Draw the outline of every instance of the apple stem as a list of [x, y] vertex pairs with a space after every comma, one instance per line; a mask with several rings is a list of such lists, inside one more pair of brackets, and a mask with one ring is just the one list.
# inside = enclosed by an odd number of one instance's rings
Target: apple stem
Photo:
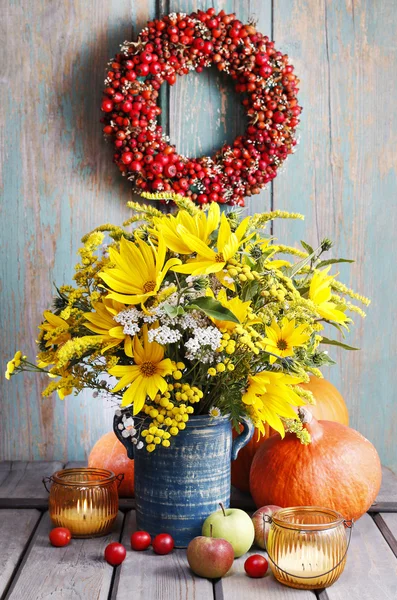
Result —
[[226, 517], [226, 514], [224, 506], [222, 502], [219, 503], [219, 504], [223, 513], [223, 516]]
[[210, 527], [210, 536], [212, 539], [213, 535], [213, 525], [211, 522]]

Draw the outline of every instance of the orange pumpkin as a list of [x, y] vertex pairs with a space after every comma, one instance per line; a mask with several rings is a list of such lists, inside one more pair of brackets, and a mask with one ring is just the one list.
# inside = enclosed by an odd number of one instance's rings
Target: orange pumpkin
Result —
[[106, 469], [112, 471], [117, 475], [123, 472], [124, 478], [119, 488], [119, 496], [124, 497], [130, 497], [134, 496], [134, 461], [128, 458], [126, 450], [122, 443], [119, 441], [113, 431], [111, 431], [100, 438], [95, 444], [92, 449], [88, 459], [88, 466], [91, 467]]
[[[335, 421], [345, 425], [349, 425], [349, 419], [348, 410], [342, 396], [336, 388], [327, 380], [311, 376], [309, 383], [299, 385], [299, 386], [312, 392], [316, 400], [316, 405], [310, 405], [310, 411], [317, 420], [324, 420]], [[241, 491], [249, 492], [249, 474], [253, 458], [260, 445], [271, 435], [275, 433], [274, 430], [265, 425], [265, 435], [259, 437], [256, 432], [250, 442], [240, 451], [236, 460], [232, 462], [232, 484]]]
[[278, 505], [283, 507], [313, 505], [322, 506], [339, 511], [347, 519], [358, 519], [365, 513], [374, 501], [379, 491], [381, 483], [381, 463], [376, 450], [372, 444], [357, 431], [339, 423], [328, 421], [317, 421], [307, 408], [301, 411], [305, 428], [310, 432], [312, 441], [309, 445], [303, 445], [294, 434], [287, 433], [283, 441], [279, 435], [273, 435], [262, 444], [255, 455], [250, 472], [250, 491], [257, 507], [270, 504]]

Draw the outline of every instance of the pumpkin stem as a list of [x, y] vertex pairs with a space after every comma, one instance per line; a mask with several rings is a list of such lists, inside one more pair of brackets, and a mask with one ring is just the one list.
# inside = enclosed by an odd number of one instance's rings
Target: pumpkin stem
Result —
[[224, 518], [225, 517], [227, 516], [225, 510], [224, 506], [222, 502], [219, 503], [219, 504], [223, 513]]
[[211, 522], [210, 527], [210, 536], [212, 539], [213, 535], [213, 525]]
[[299, 407], [298, 411], [298, 415], [300, 419], [303, 424], [307, 423], [311, 423], [313, 419], [313, 416], [310, 410], [309, 410], [305, 407]]

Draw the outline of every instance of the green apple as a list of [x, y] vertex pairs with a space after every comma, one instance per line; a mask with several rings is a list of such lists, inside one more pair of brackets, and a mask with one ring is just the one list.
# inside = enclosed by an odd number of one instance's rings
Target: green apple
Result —
[[221, 503], [221, 509], [213, 513], [204, 521], [202, 529], [202, 535], [208, 537], [221, 538], [227, 540], [233, 547], [235, 558], [239, 557], [246, 553], [251, 547], [253, 543], [255, 534], [254, 526], [251, 519], [247, 513], [240, 509], [233, 509], [231, 508], [225, 509]]

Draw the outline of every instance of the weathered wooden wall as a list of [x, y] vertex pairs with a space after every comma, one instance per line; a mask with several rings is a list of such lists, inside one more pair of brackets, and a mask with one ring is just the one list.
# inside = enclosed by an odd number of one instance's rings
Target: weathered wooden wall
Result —
[[[289, 53], [301, 78], [301, 100], [304, 108], [298, 153], [289, 160], [272, 187], [249, 202], [250, 212], [274, 207], [306, 213], [306, 223], [275, 223], [274, 234], [294, 244], [303, 238], [314, 244], [327, 235], [335, 240], [335, 254], [356, 259], [354, 268], [340, 268], [346, 282], [373, 298], [365, 323], [358, 322], [349, 342], [362, 347], [361, 353], [338, 353], [339, 364], [328, 374], [348, 401], [352, 424], [374, 442], [384, 463], [397, 469], [396, 336], [395, 330], [396, 250], [397, 86], [396, 0], [280, 0], [218, 1], [216, 7], [235, 12], [244, 21], [255, 15], [261, 31], [272, 34], [278, 48]], [[180, 10], [186, 12], [209, 5], [203, 1], [98, 0], [94, 2], [42, 0], [2, 0], [1, 45], [0, 161], [2, 201], [0, 217], [2, 251], [0, 264], [1, 364], [19, 348], [34, 357], [36, 327], [52, 293], [52, 282], [71, 280], [75, 255], [82, 233], [103, 222], [119, 222], [127, 215], [128, 185], [111, 163], [111, 151], [102, 140], [99, 111], [104, 65], [125, 39], [131, 38], [153, 15]], [[95, 440], [110, 427], [111, 410], [88, 395], [68, 398], [64, 401], [39, 396], [45, 382], [32, 375], [1, 382], [0, 431], [0, 459], [78, 459], [84, 457]], [[209, 152], [244, 129], [244, 118], [228, 81], [212, 72], [182, 78], [165, 96], [168, 128], [180, 151], [194, 155]]]

